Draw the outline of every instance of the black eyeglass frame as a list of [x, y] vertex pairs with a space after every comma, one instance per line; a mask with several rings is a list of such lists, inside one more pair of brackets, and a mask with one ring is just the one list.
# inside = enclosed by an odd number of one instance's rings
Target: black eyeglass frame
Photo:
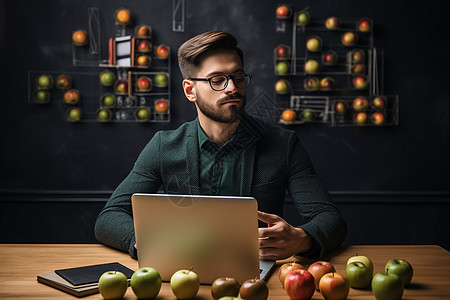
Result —
[[[242, 75], [242, 73], [232, 75], [220, 74], [212, 76], [208, 78], [188, 78], [188, 80], [197, 81], [208, 81], [211, 88], [215, 91], [221, 91], [226, 89], [228, 85], [229, 80], [231, 79], [236, 86], [243, 89], [234, 80], [235, 76]], [[218, 89], [214, 88], [211, 81], [214, 78], [219, 76], [222, 76], [227, 78], [227, 80], [223, 87], [224, 88]], [[247, 73], [243, 73], [245, 78], [246, 86], [244, 87], [248, 87], [251, 81], [252, 75]]]

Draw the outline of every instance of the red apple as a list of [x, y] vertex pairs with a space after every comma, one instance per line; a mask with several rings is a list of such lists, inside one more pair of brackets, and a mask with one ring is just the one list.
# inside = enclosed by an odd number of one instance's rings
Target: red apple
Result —
[[164, 114], [168, 112], [169, 106], [169, 104], [167, 100], [161, 99], [162, 100], [157, 100], [157, 102], [155, 104], [155, 111], [160, 114]]
[[371, 21], [368, 19], [362, 19], [359, 23], [358, 27], [359, 31], [363, 32], [367, 32], [371, 30], [372, 26], [371, 25]]
[[287, 274], [291, 271], [297, 269], [304, 269], [304, 268], [301, 264], [294, 262], [290, 262], [282, 265], [280, 267], [278, 271], [278, 275], [279, 279], [283, 286], [284, 286], [284, 282]]
[[136, 84], [139, 91], [146, 91], [150, 90], [151, 84], [151, 80], [147, 77], [144, 76], [139, 78]]
[[341, 40], [343, 45], [347, 46], [351, 46], [355, 45], [357, 41], [357, 37], [355, 33], [351, 32], [345, 32], [347, 33], [343, 34]]
[[69, 76], [67, 75], [61, 75], [57, 77], [56, 82], [56, 86], [60, 89], [66, 89], [70, 88], [71, 84], [71, 80]]
[[290, 49], [288, 46], [284, 45], [281, 45], [277, 47], [275, 53], [276, 51], [276, 57], [279, 58], [289, 58], [291, 54]]
[[67, 104], [75, 104], [79, 102], [79, 94], [77, 90], [72, 89], [67, 91], [66, 91], [64, 95], [64, 99]]
[[354, 117], [354, 122], [359, 125], [362, 125], [367, 123], [368, 117], [366, 113], [364, 112], [358, 112]]
[[304, 81], [304, 87], [306, 90], [313, 91], [318, 89], [320, 85], [320, 84], [319, 80], [315, 77], [307, 77]]
[[144, 25], [140, 25], [137, 29], [136, 31], [136, 35], [139, 37], [149, 37], [150, 35], [150, 28], [148, 26]]
[[386, 104], [386, 99], [384, 97], [378, 96], [373, 99], [371, 103], [372, 108], [373, 108], [377, 110], [383, 110], [385, 109], [387, 105]]
[[265, 281], [258, 278], [254, 278], [256, 279], [250, 279], [246, 281], [241, 285], [239, 293], [240, 298], [247, 300], [267, 300], [269, 291], [265, 282]]
[[214, 300], [217, 300], [223, 297], [237, 297], [239, 293], [240, 287], [240, 285], [238, 281], [234, 278], [225, 277], [223, 278], [218, 278], [212, 283], [211, 290], [211, 294]]
[[169, 47], [168, 47], [165, 45], [159, 45], [156, 50], [156, 56], [161, 59], [167, 59], [169, 55], [170, 51]]
[[341, 114], [345, 113], [347, 109], [347, 106], [345, 102], [341, 101], [336, 101], [334, 107], [334, 111]]
[[353, 86], [357, 89], [365, 89], [367, 87], [368, 83], [366, 77], [362, 76], [358, 76], [353, 79]]
[[326, 19], [325, 24], [326, 28], [331, 30], [336, 29], [339, 27], [339, 20], [335, 17], [330, 17]]
[[276, 14], [277, 18], [282, 19], [284, 19], [290, 16], [291, 14], [291, 9], [285, 5], [280, 5], [276, 10]]
[[374, 123], [376, 125], [380, 125], [384, 123], [385, 121], [385, 115], [383, 113], [379, 112], [376, 112], [372, 114], [371, 119], [372, 123]]
[[334, 79], [330, 77], [323, 77], [320, 82], [320, 86], [322, 90], [332, 90], [334, 87]]
[[322, 57], [322, 62], [326, 65], [332, 65], [336, 64], [338, 57], [335, 51], [330, 50], [330, 51], [325, 52]]
[[116, 87], [116, 91], [119, 93], [120, 93], [124, 94], [128, 92], [128, 83], [125, 81], [121, 81], [117, 83]]
[[357, 111], [362, 111], [367, 109], [369, 105], [367, 99], [362, 97], [358, 97], [353, 100], [353, 109]]
[[151, 47], [150, 42], [147, 40], [141, 40], [138, 42], [137, 49], [140, 52], [149, 52]]
[[150, 58], [146, 55], [140, 55], [138, 56], [136, 61], [138, 66], [143, 66], [148, 67], [150, 64]]
[[319, 289], [319, 282], [322, 277], [323, 276], [328, 273], [335, 272], [336, 272], [335, 268], [334, 267], [330, 262], [324, 261], [317, 261], [309, 266], [308, 270], [313, 276], [315, 280], [315, 287], [318, 291]]
[[312, 274], [306, 270], [302, 269], [296, 269], [298, 270], [293, 270], [288, 273], [285, 278], [284, 287], [289, 297], [294, 300], [307, 300], [311, 299], [315, 291], [315, 283], [314, 278]]
[[324, 275], [320, 280], [319, 284], [319, 288], [322, 295], [326, 300], [343, 300], [347, 299], [349, 293], [350, 287], [349, 283], [345, 276], [339, 273], [332, 272]]

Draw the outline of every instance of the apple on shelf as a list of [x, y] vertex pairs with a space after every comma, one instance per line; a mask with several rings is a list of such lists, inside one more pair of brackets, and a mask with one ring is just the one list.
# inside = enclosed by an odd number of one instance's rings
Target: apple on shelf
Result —
[[355, 49], [350, 52], [351, 58], [351, 62], [354, 63], [362, 63], [364, 61], [365, 55], [364, 51], [360, 49]]
[[59, 75], [56, 80], [56, 87], [63, 90], [68, 89], [71, 87], [71, 77], [67, 75], [61, 74], [63, 75]]
[[126, 81], [119, 81], [116, 86], [116, 92], [120, 94], [124, 94], [128, 93], [128, 82]]
[[283, 44], [281, 45], [279, 45], [275, 50], [275, 54], [277, 58], [281, 59], [290, 58], [291, 54], [291, 52], [290, 47]]
[[318, 78], [316, 77], [308, 77], [304, 79], [304, 86], [305, 90], [310, 91], [314, 91], [318, 90], [319, 86], [320, 86], [320, 82]]
[[310, 16], [308, 12], [304, 11], [302, 11], [297, 14], [296, 23], [298, 25], [304, 26], [309, 24], [310, 20]]
[[98, 109], [96, 114], [97, 116], [97, 120], [103, 122], [107, 122], [111, 120], [112, 116], [112, 114], [110, 110], [106, 108], [102, 108]]
[[357, 40], [358, 39], [356, 34], [353, 32], [347, 32], [342, 35], [341, 41], [344, 46], [353, 46], [356, 44]]
[[136, 36], [139, 38], [150, 38], [151, 34], [151, 28], [149, 26], [145, 25], [140, 25], [136, 27]]
[[146, 92], [150, 90], [151, 90], [151, 84], [152, 86], [151, 79], [146, 76], [143, 76], [139, 78], [136, 83], [137, 89], [138, 91], [142, 92]]
[[314, 36], [308, 39], [306, 43], [306, 47], [309, 51], [313, 52], [317, 52], [321, 50], [322, 48], [322, 42], [321, 38]]
[[49, 91], [40, 89], [34, 92], [34, 99], [39, 103], [46, 103], [50, 102], [50, 95]]
[[108, 271], [101, 275], [99, 279], [98, 285], [99, 291], [105, 300], [111, 299], [122, 299], [126, 292], [128, 287], [128, 281], [126, 276], [122, 272], [118, 271]]
[[335, 272], [336, 272], [335, 268], [334, 267], [330, 262], [324, 261], [318, 261], [316, 262], [315, 262], [309, 266], [308, 271], [313, 275], [315, 282], [315, 286], [316, 290], [319, 290], [319, 282], [322, 277], [323, 276], [328, 273]]
[[387, 105], [387, 103], [386, 98], [385, 98], [381, 96], [378, 96], [374, 98], [371, 103], [371, 107], [376, 110], [382, 110], [386, 109]]
[[340, 22], [338, 18], [334, 17], [330, 17], [326, 19], [325, 24], [326, 28], [330, 30], [334, 30], [338, 28], [339, 28]]
[[334, 83], [335, 83], [333, 78], [329, 77], [325, 77], [321, 79], [320, 84], [320, 88], [325, 91], [329, 91], [333, 89], [334, 87]]
[[37, 85], [39, 88], [48, 89], [52, 87], [52, 78], [51, 76], [46, 74], [41, 74], [37, 79]]
[[149, 52], [151, 48], [151, 44], [148, 40], [144, 39], [142, 40], [138, 40], [137, 47], [137, 51], [140, 52], [145, 52], [143, 53]]
[[288, 124], [291, 123], [296, 120], [296, 112], [291, 109], [286, 109], [282, 112], [281, 119], [283, 122]]
[[101, 106], [110, 107], [114, 107], [115, 105], [115, 99], [113, 95], [111, 94], [106, 94], [102, 96], [101, 101]]
[[281, 94], [285, 94], [289, 93], [290, 89], [290, 84], [287, 80], [281, 79], [277, 81], [275, 85], [275, 89], [276, 93]]
[[163, 99], [158, 99], [160, 100], [156, 100], [155, 107], [155, 109], [156, 113], [160, 114], [164, 114], [168, 112], [169, 108], [169, 104], [167, 100]]
[[354, 123], [358, 125], [365, 125], [367, 123], [368, 119], [367, 113], [365, 112], [359, 112], [354, 115]]
[[365, 70], [365, 65], [360, 63], [356, 64], [353, 64], [351, 67], [351, 72], [352, 74], [357, 75], [364, 74]]
[[346, 102], [338, 100], [338, 101], [335, 102], [334, 107], [334, 111], [339, 114], [344, 114], [347, 110], [347, 106]]
[[78, 90], [73, 89], [66, 91], [64, 94], [64, 99], [65, 103], [73, 105], [79, 102], [79, 94]]
[[129, 24], [131, 18], [129, 10], [125, 8], [121, 8], [116, 11], [115, 16], [116, 22], [121, 25], [125, 25]]
[[310, 59], [306, 61], [304, 67], [305, 72], [309, 74], [314, 74], [318, 72], [320, 68], [320, 64], [315, 60], [314, 59]]
[[365, 18], [361, 20], [360, 20], [358, 24], [358, 30], [362, 32], [368, 32], [372, 30], [372, 21], [366, 18]]
[[286, 19], [290, 17], [292, 13], [292, 10], [286, 5], [279, 5], [276, 10], [276, 17], [279, 19]]
[[81, 117], [81, 110], [77, 107], [73, 107], [75, 108], [70, 108], [67, 112], [67, 119], [72, 122], [76, 122], [80, 121]]
[[306, 109], [302, 112], [301, 116], [302, 120], [307, 121], [312, 121], [314, 120], [316, 116], [315, 112], [311, 109]]
[[139, 55], [136, 60], [136, 62], [137, 66], [142, 67], [149, 67], [151, 60], [151, 58], [149, 56], [145, 55]]
[[281, 61], [276, 64], [275, 70], [278, 75], [286, 75], [290, 73], [290, 64], [288, 62], [284, 61]]
[[385, 118], [386, 120], [385, 114], [381, 112], [376, 112], [371, 115], [371, 122], [376, 125], [381, 125], [385, 123]]
[[336, 64], [338, 60], [338, 56], [336, 52], [332, 50], [327, 50], [329, 51], [324, 52], [322, 56], [322, 61], [324, 65], [334, 65]]
[[253, 278], [255, 279], [250, 279], [243, 282], [240, 288], [239, 293], [239, 298], [247, 300], [266, 300], [268, 297], [269, 291], [267, 285], [265, 281], [258, 278]]
[[155, 77], [155, 86], [160, 88], [164, 88], [168, 86], [169, 79], [167, 74], [165, 73], [158, 73]]
[[72, 38], [74, 45], [78, 46], [82, 46], [87, 44], [87, 36], [86, 31], [85, 31], [81, 29], [73, 32], [72, 37]]
[[170, 48], [167, 46], [163, 44], [158, 46], [157, 47], [155, 53], [157, 58], [160, 59], [167, 59], [169, 56], [170, 52]]
[[105, 86], [110, 86], [114, 84], [115, 80], [115, 74], [110, 71], [106, 70], [100, 74], [100, 82]]
[[353, 100], [353, 109], [356, 111], [362, 111], [367, 109], [369, 105], [367, 99], [363, 97], [358, 97]]
[[358, 76], [353, 79], [353, 85], [356, 89], [360, 89], [359, 90], [367, 88], [368, 85], [368, 81], [366, 77], [364, 76]]
[[146, 107], [139, 107], [136, 112], [135, 115], [137, 120], [140, 121], [148, 121], [150, 117], [150, 110]]
[[130, 284], [134, 293], [138, 299], [154, 299], [159, 293], [162, 285], [162, 281], [161, 277], [159, 273], [156, 269], [149, 267], [145, 267], [139, 269], [133, 273], [132, 278], [131, 276]]

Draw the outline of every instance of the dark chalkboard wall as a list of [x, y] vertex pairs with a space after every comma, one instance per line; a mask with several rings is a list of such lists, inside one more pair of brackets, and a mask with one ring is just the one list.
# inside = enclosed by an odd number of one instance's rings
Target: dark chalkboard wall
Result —
[[[11, 190], [42, 190], [111, 191], [127, 175], [140, 151], [157, 130], [171, 129], [196, 117], [195, 108], [184, 97], [181, 87], [181, 77], [176, 62], [175, 51], [182, 42], [198, 33], [214, 30], [228, 31], [237, 37], [246, 57], [246, 69], [255, 76], [248, 93], [248, 106], [253, 109], [262, 101], [274, 101], [273, 87], [276, 77], [273, 72], [273, 50], [278, 44], [291, 42], [291, 32], [281, 33], [275, 30], [275, 11], [278, 1], [242, 0], [214, 1], [186, 0], [185, 32], [172, 32], [172, 1], [151, 0], [131, 1], [58, 1], [52, 0], [0, 2], [0, 46], [1, 86], [0, 109], [1, 155], [0, 188]], [[308, 7], [313, 18], [323, 20], [333, 15], [343, 19], [371, 18], [375, 22], [374, 46], [384, 50], [384, 93], [400, 95], [399, 125], [395, 127], [368, 128], [291, 125], [301, 138], [326, 186], [332, 191], [450, 191], [450, 101], [449, 92], [450, 72], [448, 34], [450, 29], [449, 2], [443, 0], [430, 2], [401, 0], [337, 1], [316, 1], [282, 1], [296, 10]], [[144, 23], [152, 26], [155, 43], [164, 43], [172, 47], [171, 82], [171, 123], [69, 123], [63, 119], [61, 105], [32, 105], [28, 103], [28, 72], [36, 70], [54, 72], [101, 72], [100, 68], [73, 67], [71, 36], [73, 30], [87, 27], [89, 7], [99, 7], [102, 58], [107, 59], [107, 38], [114, 35], [113, 12], [123, 6], [131, 10], [135, 23]]]

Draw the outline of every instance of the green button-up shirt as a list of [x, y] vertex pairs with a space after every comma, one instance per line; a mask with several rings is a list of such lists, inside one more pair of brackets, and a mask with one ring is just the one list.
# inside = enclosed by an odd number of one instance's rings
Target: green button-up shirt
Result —
[[199, 168], [200, 172], [200, 179], [201, 193], [205, 195], [217, 195], [236, 196], [240, 195], [241, 186], [241, 175], [242, 165], [241, 154], [243, 145], [236, 142], [238, 139], [237, 137], [241, 131], [237, 130], [230, 140], [220, 147], [214, 142], [210, 140], [201, 127], [198, 121], [199, 160], [200, 164]]

